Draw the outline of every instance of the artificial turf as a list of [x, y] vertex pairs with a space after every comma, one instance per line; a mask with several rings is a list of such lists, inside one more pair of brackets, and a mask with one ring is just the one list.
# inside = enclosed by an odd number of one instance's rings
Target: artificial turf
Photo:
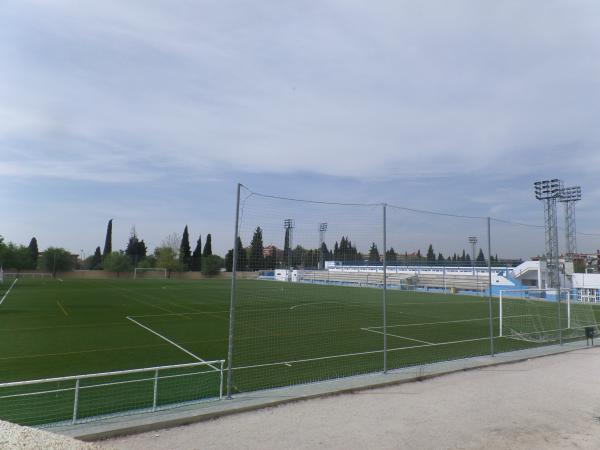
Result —
[[[489, 299], [481, 297], [387, 290], [387, 331], [383, 332], [382, 289], [250, 280], [238, 280], [233, 361], [233, 393], [318, 381], [384, 370], [384, 335], [387, 340], [387, 368], [392, 369], [432, 362], [490, 354]], [[192, 281], [162, 280], [34, 280], [21, 278], [0, 306], [0, 382], [27, 380], [226, 359], [228, 340], [230, 281], [221, 279]], [[74, 381], [24, 387], [0, 390], [0, 417], [22, 423], [43, 423], [69, 419], [73, 413]], [[83, 389], [77, 417], [82, 418], [126, 410], [152, 407], [153, 374], [135, 374], [119, 378], [120, 384], [106, 386], [107, 379], [82, 381]], [[159, 384], [158, 406], [220, 395], [220, 372], [204, 365], [202, 374], [186, 377], [176, 376], [166, 379]], [[494, 348], [497, 352], [526, 348], [538, 344], [516, 339], [498, 338], [497, 302], [492, 300]], [[49, 392], [34, 396], [1, 397], [28, 392], [32, 390]], [[0, 298], [11, 285], [8, 278], [0, 287]], [[192, 369], [182, 369], [172, 375], [181, 375]]]

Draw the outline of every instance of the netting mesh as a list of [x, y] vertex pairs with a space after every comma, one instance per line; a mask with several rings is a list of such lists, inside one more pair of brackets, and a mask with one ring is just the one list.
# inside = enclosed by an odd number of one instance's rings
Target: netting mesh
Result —
[[[261, 280], [238, 280], [237, 292], [236, 323], [234, 339], [234, 391], [245, 391], [310, 382], [381, 370], [383, 366], [383, 334], [368, 329], [382, 324], [382, 300], [380, 289], [367, 289], [382, 284], [382, 205], [351, 205], [315, 203], [273, 198], [243, 191], [239, 232], [241, 248], [238, 270], [261, 270]], [[366, 264], [365, 259], [374, 268], [369, 279], [347, 268]], [[326, 261], [337, 261], [338, 265], [326, 271], [322, 269]], [[263, 245], [259, 248], [255, 245], [260, 234]]]
[[233, 349], [233, 392], [276, 387], [423, 364], [536, 347], [585, 337], [585, 328], [597, 324], [595, 305], [582, 302], [573, 282], [568, 263], [572, 257], [561, 259], [559, 295], [536, 296], [529, 292], [526, 299], [505, 297], [503, 305], [498, 301], [502, 290], [552, 289], [545, 254], [544, 226], [502, 220], [417, 210], [393, 205], [312, 202], [254, 193], [242, 187], [239, 226], [238, 274], [253, 272], [257, 278], [244, 276], [238, 283]]

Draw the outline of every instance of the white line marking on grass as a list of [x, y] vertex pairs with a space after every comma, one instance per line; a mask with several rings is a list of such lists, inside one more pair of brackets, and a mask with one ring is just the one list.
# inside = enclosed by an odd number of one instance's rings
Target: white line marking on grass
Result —
[[[239, 370], [272, 366], [278, 366], [299, 363], [310, 362], [347, 357], [352, 357], [384, 353], [383, 350], [375, 350], [371, 351], [335, 355], [320, 357], [303, 359], [253, 365], [233, 367], [233, 370]], [[453, 344], [486, 340], [489, 340], [489, 336], [485, 337], [437, 343], [394, 348], [388, 349], [388, 352], [407, 350], [436, 346], [448, 345]]]
[[68, 317], [68, 313], [67, 312], [60, 302], [57, 299], [57, 302], [56, 302], [59, 307], [66, 317], [67, 315]]
[[[455, 323], [460, 323], [478, 321], [488, 321], [490, 317], [485, 317], [483, 318], [465, 319], [446, 321], [429, 322], [419, 323], [402, 324], [392, 325], [387, 325], [387, 328], [402, 327], [410, 327], [428, 325], [446, 324]], [[530, 315], [522, 315], [504, 316], [505, 319], [510, 318], [529, 317], [534, 315], [528, 314]], [[374, 326], [367, 328], [374, 329], [380, 329], [384, 326]], [[494, 316], [493, 320], [497, 320], [498, 318]]]
[[18, 280], [18, 278], [15, 278], [15, 279], [11, 285], [8, 290], [4, 295], [0, 301], [0, 305], [2, 304], [10, 292], [11, 290]]
[[[137, 321], [127, 315], [126, 318], [141, 327], [152, 333], [171, 344], [192, 357], [198, 361], [206, 363], [207, 361], [199, 357], [188, 350], [169, 339]], [[221, 369], [211, 364], [206, 364], [210, 367], [218, 371]]]
[[300, 307], [317, 305], [328, 304], [342, 304], [338, 302], [315, 302], [313, 303], [306, 303], [295, 305], [289, 308], [291, 310], [295, 309]]
[[361, 328], [361, 330], [389, 336], [395, 337], [403, 339], [422, 343], [432, 345], [434, 344], [431, 342], [426, 341], [412, 338], [404, 336], [397, 335], [389, 333], [385, 333], [380, 331], [374, 330], [367, 328]]

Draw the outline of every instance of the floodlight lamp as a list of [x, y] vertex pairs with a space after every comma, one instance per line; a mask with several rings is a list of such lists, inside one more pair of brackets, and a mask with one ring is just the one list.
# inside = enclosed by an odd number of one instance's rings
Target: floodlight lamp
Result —
[[534, 187], [535, 195], [536, 199], [541, 200], [554, 198], [558, 198], [561, 196], [562, 186], [562, 181], [558, 179], [552, 179], [548, 180], [544, 180], [540, 181], [534, 183]]
[[327, 223], [324, 222], [319, 224], [319, 231], [323, 232], [327, 231], [328, 223]]

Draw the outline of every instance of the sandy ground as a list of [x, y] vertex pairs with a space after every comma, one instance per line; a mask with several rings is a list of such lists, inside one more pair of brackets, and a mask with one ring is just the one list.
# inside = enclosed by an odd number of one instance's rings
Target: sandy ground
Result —
[[84, 443], [71, 438], [57, 435], [41, 430], [24, 427], [3, 421], [0, 421], [0, 449], [5, 450], [95, 450], [99, 450], [103, 448], [96, 444]]
[[600, 349], [584, 350], [491, 368], [463, 372], [434, 379], [321, 399], [311, 400], [236, 415], [192, 425], [105, 441], [107, 445], [120, 449], [301, 449], [328, 448], [343, 449], [366, 448], [397, 449], [600, 449]]

